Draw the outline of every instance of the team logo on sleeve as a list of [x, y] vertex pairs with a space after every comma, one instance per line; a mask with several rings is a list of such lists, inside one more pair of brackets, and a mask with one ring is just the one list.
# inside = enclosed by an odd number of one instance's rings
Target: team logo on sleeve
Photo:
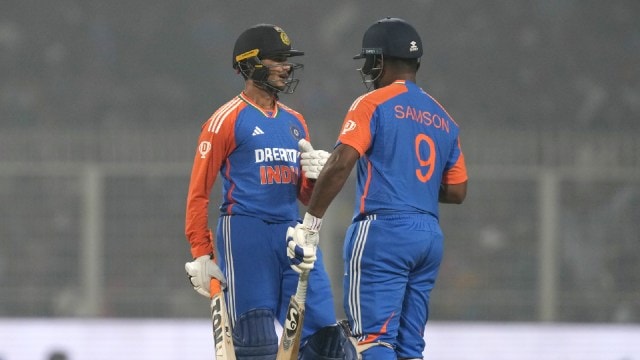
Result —
[[290, 129], [291, 135], [297, 140], [299, 140], [303, 138], [303, 137], [300, 130], [296, 127], [295, 126], [291, 126]]
[[352, 120], [347, 120], [347, 121], [344, 126], [342, 131], [341, 134], [345, 134], [350, 131], [354, 130], [356, 127], [356, 123]]
[[211, 150], [211, 142], [207, 141], [203, 141], [199, 144], [198, 148], [198, 152], [199, 152], [202, 159], [204, 159], [209, 151]]

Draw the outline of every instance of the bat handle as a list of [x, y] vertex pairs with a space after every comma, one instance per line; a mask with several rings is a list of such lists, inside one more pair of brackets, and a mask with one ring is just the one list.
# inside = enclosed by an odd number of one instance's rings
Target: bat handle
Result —
[[221, 283], [218, 279], [214, 278], [211, 278], [210, 283], [210, 293], [212, 297], [213, 295], [221, 292]]
[[[299, 277], [299, 279], [295, 296], [296, 301], [300, 304], [304, 304], [306, 300], [307, 287], [309, 276], [310, 269], [302, 272]], [[306, 245], [309, 246], [317, 247], [318, 243], [316, 237], [316, 241], [309, 241], [307, 238]]]
[[306, 300], [307, 287], [309, 275], [309, 271], [303, 271], [300, 275], [295, 296], [296, 301], [300, 304], [304, 304]]

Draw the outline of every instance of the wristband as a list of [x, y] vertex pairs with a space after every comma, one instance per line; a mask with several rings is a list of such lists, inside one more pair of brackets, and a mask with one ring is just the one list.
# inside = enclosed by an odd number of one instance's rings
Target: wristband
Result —
[[312, 215], [307, 212], [304, 217], [303, 224], [303, 225], [311, 231], [315, 231], [316, 232], [320, 230], [322, 222], [322, 218], [319, 218]]

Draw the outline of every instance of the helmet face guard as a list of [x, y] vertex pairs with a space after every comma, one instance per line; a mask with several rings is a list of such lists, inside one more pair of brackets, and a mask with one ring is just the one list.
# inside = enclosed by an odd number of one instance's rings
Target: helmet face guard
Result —
[[359, 72], [363, 83], [368, 91], [378, 88], [378, 81], [383, 73], [384, 63], [384, 56], [381, 49], [368, 49], [362, 52], [364, 53], [353, 58], [357, 59], [364, 57], [365, 61], [362, 67], [357, 69]]
[[[303, 70], [303, 64], [298, 63], [284, 62], [277, 65], [266, 65], [256, 56], [245, 60], [237, 62], [236, 67], [245, 79], [251, 79], [257, 87], [273, 93], [281, 92], [286, 94], [290, 94], [294, 93], [300, 80], [295, 77], [295, 70]], [[283, 81], [285, 86], [278, 86], [274, 84], [269, 80], [270, 68], [277, 66], [289, 66], [288, 77]]]
[[301, 72], [303, 68], [303, 64], [297, 63], [286, 63], [290, 67], [289, 74], [286, 80], [284, 81], [285, 85], [281, 92], [286, 94], [290, 94], [294, 93], [297, 87], [300, 80], [297, 77], [296, 79], [294, 74], [295, 70], [300, 70]]
[[[290, 40], [284, 30], [277, 26], [269, 24], [258, 24], [242, 33], [235, 43], [233, 54], [233, 67], [247, 79], [251, 79], [258, 87], [275, 94], [279, 92], [290, 94], [294, 92], [300, 80], [294, 77], [295, 70], [302, 69], [304, 65], [297, 63], [292, 63], [285, 61], [290, 57], [304, 55], [304, 52], [292, 49]], [[285, 85], [277, 85], [269, 81], [270, 67], [262, 62], [265, 59], [271, 59], [279, 63], [277, 66], [289, 66], [287, 79], [279, 80]]]

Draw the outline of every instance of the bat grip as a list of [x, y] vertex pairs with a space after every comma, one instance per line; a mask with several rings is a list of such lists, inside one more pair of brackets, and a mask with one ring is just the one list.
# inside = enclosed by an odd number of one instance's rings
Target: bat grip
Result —
[[213, 295], [221, 292], [221, 283], [218, 279], [214, 278], [211, 278], [210, 283], [210, 293], [213, 298]]
[[307, 287], [309, 275], [309, 271], [303, 271], [300, 275], [295, 296], [296, 301], [300, 304], [304, 304], [306, 300]]

